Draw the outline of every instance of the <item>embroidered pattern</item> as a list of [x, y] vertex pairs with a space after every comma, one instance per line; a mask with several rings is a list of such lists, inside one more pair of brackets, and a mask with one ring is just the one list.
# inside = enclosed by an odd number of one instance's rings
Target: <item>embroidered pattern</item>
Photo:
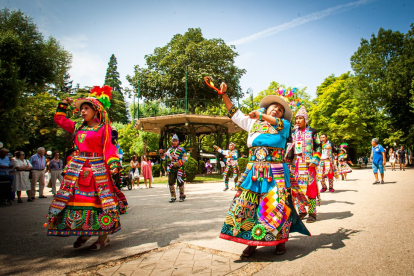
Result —
[[255, 122], [251, 128], [250, 132], [252, 133], [259, 132], [257, 133], [268, 134], [278, 134], [284, 127], [284, 121], [276, 117], [277, 125], [276, 127], [272, 125], [266, 121], [262, 121], [258, 120]]
[[231, 119], [237, 111], [238, 109], [234, 104], [229, 110], [227, 115], [229, 115], [227, 116]]

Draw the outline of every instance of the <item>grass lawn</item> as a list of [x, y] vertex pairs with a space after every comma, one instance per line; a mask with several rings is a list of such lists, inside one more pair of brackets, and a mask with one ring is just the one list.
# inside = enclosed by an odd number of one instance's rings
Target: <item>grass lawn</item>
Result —
[[[222, 178], [223, 176], [220, 174], [206, 174], [202, 175], [197, 175], [195, 179], [190, 183], [194, 183], [213, 182], [219, 182]], [[162, 177], [154, 177], [153, 180], [153, 184], [166, 184], [168, 181], [168, 177], [164, 176]], [[140, 184], [144, 182], [141, 179]]]

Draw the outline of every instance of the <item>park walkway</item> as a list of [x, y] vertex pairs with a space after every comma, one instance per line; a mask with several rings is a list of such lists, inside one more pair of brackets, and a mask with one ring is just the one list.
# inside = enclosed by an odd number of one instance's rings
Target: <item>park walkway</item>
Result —
[[188, 198], [184, 203], [168, 203], [169, 196], [166, 185], [156, 185], [155, 189], [125, 191], [130, 207], [128, 214], [121, 216], [123, 230], [112, 237], [111, 244], [99, 251], [90, 251], [87, 246], [77, 250], [72, 248], [73, 238], [46, 237], [43, 225], [48, 206], [51, 198], [0, 208], [0, 218], [4, 225], [0, 229], [3, 239], [0, 251], [0, 274], [15, 275], [61, 275], [67, 273], [71, 275], [296, 275], [414, 275], [414, 269], [414, 196], [414, 170], [386, 172], [386, 185], [372, 185], [373, 179], [371, 169], [356, 170], [348, 176], [348, 181], [335, 182], [336, 193], [322, 193], [322, 204], [318, 210], [318, 222], [306, 225], [313, 235], [308, 237], [293, 233], [287, 245], [287, 253], [281, 257], [273, 254], [274, 248], [258, 248], [252, 257], [246, 260], [238, 258], [245, 245], [219, 239], [218, 235], [234, 192], [222, 192], [222, 183], [196, 184], [186, 186]]

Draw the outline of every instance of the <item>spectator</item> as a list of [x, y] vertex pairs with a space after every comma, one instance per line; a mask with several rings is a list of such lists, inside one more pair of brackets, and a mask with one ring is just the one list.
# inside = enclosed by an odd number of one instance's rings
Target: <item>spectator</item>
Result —
[[52, 156], [53, 158], [49, 163], [48, 169], [51, 174], [51, 180], [52, 190], [52, 194], [55, 195], [56, 193], [56, 182], [58, 178], [61, 174], [63, 169], [63, 162], [60, 158], [59, 160], [60, 155], [58, 151], [55, 151]]
[[141, 163], [141, 174], [142, 174], [144, 178], [144, 182], [147, 189], [147, 179], [149, 182], [149, 188], [153, 188], [152, 185], [152, 168], [151, 161], [148, 160], [146, 155], [143, 156], [143, 160]]
[[[139, 173], [138, 169], [140, 166], [138, 161], [137, 155], [134, 155], [131, 160], [130, 162], [131, 170], [130, 172], [131, 176], [131, 182], [134, 190], [139, 188]], [[137, 180], [137, 185], [135, 188], [134, 183], [136, 178]]]
[[368, 162], [368, 157], [366, 156], [364, 156], [363, 161], [365, 165], [365, 168], [367, 168]]
[[29, 178], [29, 174], [32, 167], [29, 161], [24, 159], [25, 155], [23, 151], [19, 151], [16, 153], [15, 166], [16, 170], [13, 185], [13, 190], [17, 192], [18, 202], [18, 203], [22, 203], [21, 194], [22, 191], [26, 191], [26, 193], [28, 197], [27, 201], [30, 202], [34, 201], [30, 198], [31, 194], [30, 192], [31, 188], [31, 184]]
[[221, 173], [222, 175], [226, 166], [223, 160], [223, 158], [220, 158], [220, 165]]
[[9, 183], [8, 187], [1, 187], [4, 193], [5, 199], [7, 200], [7, 204], [11, 204], [13, 198], [11, 189], [12, 183], [12, 179], [10, 175], [10, 171], [12, 168], [12, 164], [9, 156], [8, 155], [9, 151], [5, 148], [0, 149], [0, 175], [3, 179]]
[[[377, 138], [373, 138], [375, 139], [372, 139], [372, 149], [370, 158], [372, 161], [372, 166], [374, 175], [376, 180], [373, 184], [380, 184], [378, 183], [384, 184], [384, 168], [386, 161], [384, 148], [380, 145], [379, 146], [379, 142]], [[381, 177], [381, 183], [378, 179], [378, 170], [380, 171]]]
[[390, 148], [389, 151], [389, 161], [391, 166], [391, 170], [394, 171], [395, 171], [395, 160], [396, 162], [395, 154], [393, 148]]
[[207, 173], [207, 174], [211, 174], [212, 172], [212, 165], [210, 164], [210, 160], [207, 160], [205, 164], [206, 169]]
[[406, 159], [406, 153], [403, 146], [401, 146], [401, 147], [397, 152], [399, 161], [400, 171], [402, 170], [405, 171]]
[[48, 198], [42, 193], [44, 192], [45, 182], [45, 171], [46, 165], [45, 152], [45, 148], [41, 147], [37, 149], [37, 154], [33, 155], [29, 160], [32, 165], [32, 169], [31, 190], [31, 199], [33, 200], [35, 199], [36, 191], [36, 185], [38, 181], [39, 183], [39, 198]]

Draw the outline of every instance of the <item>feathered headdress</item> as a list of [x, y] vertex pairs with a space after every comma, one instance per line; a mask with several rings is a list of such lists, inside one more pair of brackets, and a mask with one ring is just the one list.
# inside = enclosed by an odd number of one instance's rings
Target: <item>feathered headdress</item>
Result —
[[106, 109], [110, 108], [111, 104], [110, 101], [112, 97], [111, 90], [112, 92], [112, 88], [109, 86], [105, 85], [101, 87], [99, 86], [94, 86], [90, 91], [90, 97], [93, 97], [100, 101], [105, 109]]

